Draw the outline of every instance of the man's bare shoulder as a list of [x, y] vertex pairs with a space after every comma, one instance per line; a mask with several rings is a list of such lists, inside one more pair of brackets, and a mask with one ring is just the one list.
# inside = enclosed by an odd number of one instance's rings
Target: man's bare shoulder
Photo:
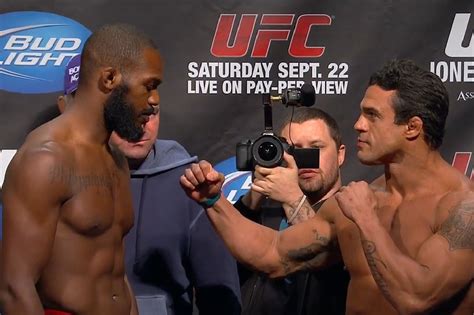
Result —
[[28, 134], [23, 145], [24, 146], [28, 147], [50, 142], [59, 143], [67, 142], [67, 140], [71, 138], [74, 129], [71, 120], [67, 117], [61, 117], [65, 115], [60, 116], [55, 118], [54, 119], [43, 124], [34, 129], [30, 132]]
[[[443, 188], [445, 191], [442, 198], [440, 199], [439, 206], [440, 210], [449, 209], [465, 200], [470, 200], [474, 194], [474, 182], [456, 170], [454, 170], [445, 176], [444, 184]], [[437, 179], [442, 183], [439, 185], [442, 185], [443, 179]]]
[[57, 117], [31, 131], [27, 136], [23, 144], [18, 151], [15, 157], [22, 158], [19, 160], [28, 159], [31, 155], [36, 156], [48, 156], [51, 158], [69, 160], [75, 149], [72, 129], [73, 129], [72, 125], [69, 120], [62, 117]]
[[22, 213], [19, 209], [23, 209], [24, 213], [29, 212], [41, 216], [44, 211], [48, 211], [51, 207], [62, 203], [71, 198], [73, 191], [71, 185], [68, 184], [68, 175], [64, 170], [68, 170], [70, 155], [66, 152], [70, 151], [62, 145], [51, 141], [39, 142], [34, 141], [25, 143], [19, 150], [8, 166], [5, 177], [2, 193], [6, 211], [12, 211], [15, 213]]
[[33, 158], [35, 159], [42, 156], [58, 159], [68, 158], [73, 152], [71, 145], [67, 140], [65, 134], [62, 134], [54, 125], [46, 124], [35, 129], [28, 134], [23, 144], [19, 149], [12, 162], [16, 161], [20, 162], [24, 160], [27, 161]]
[[10, 185], [23, 187], [28, 183], [32, 184], [51, 183], [52, 177], [55, 173], [54, 170], [66, 165], [70, 165], [73, 160], [73, 151], [69, 143], [62, 142], [53, 140], [40, 134], [35, 131], [29, 135], [24, 143], [19, 149], [10, 163], [7, 169], [5, 177], [5, 184], [6, 188]]
[[461, 174], [459, 174], [459, 179], [456, 184], [452, 186], [440, 200], [438, 204], [436, 215], [437, 227], [436, 229], [439, 234], [447, 239], [451, 250], [464, 248], [474, 250], [474, 240], [471, 235], [474, 235], [474, 210], [474, 185], [469, 179]]

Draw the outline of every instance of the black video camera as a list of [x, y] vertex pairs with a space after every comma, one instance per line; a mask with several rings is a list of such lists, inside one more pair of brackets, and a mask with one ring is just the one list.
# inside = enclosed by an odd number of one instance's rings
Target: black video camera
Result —
[[246, 171], [253, 170], [256, 164], [265, 167], [275, 167], [281, 165], [283, 160], [283, 152], [288, 151], [289, 146], [285, 139], [270, 133], [264, 133], [254, 141], [250, 140], [250, 139], [237, 143], [236, 148], [236, 166], [239, 171]]
[[315, 148], [297, 148], [289, 145], [285, 138], [279, 137], [273, 133], [271, 103], [273, 101], [278, 101], [288, 106], [312, 106], [315, 101], [315, 94], [314, 87], [309, 84], [305, 84], [300, 88], [286, 90], [282, 95], [276, 96], [272, 96], [264, 93], [263, 98], [265, 125], [265, 130], [258, 139], [253, 140], [247, 139], [236, 144], [236, 168], [241, 171], [253, 171], [256, 165], [270, 168], [282, 165], [284, 150], [294, 157], [298, 168], [319, 168], [319, 149]]
[[293, 156], [299, 169], [308, 168], [319, 168], [319, 148], [297, 148], [288, 144], [285, 138], [279, 137], [272, 134], [263, 134], [254, 141], [250, 140], [246, 140], [238, 143], [236, 147], [236, 168], [241, 171], [253, 171], [256, 165], [270, 168], [283, 165], [283, 153], [285, 151]]

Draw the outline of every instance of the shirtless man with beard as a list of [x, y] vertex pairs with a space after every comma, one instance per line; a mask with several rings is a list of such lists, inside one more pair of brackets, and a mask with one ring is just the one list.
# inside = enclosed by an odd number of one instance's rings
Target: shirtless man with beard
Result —
[[81, 79], [73, 102], [62, 115], [31, 132], [8, 167], [3, 188], [3, 258], [1, 272], [0, 301], [3, 314], [61, 314], [122, 315], [137, 314], [135, 301], [125, 275], [123, 238], [134, 222], [130, 189], [128, 164], [124, 156], [111, 150], [108, 144], [112, 131], [129, 140], [136, 141], [143, 135], [143, 127], [160, 99], [156, 88], [161, 81], [162, 67], [160, 55], [151, 40], [133, 27], [126, 25], [107, 25], [94, 32], [85, 44], [82, 56]]

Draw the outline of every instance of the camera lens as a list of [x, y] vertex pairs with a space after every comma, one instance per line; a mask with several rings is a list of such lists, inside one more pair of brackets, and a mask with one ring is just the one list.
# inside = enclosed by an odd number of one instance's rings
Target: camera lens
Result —
[[278, 150], [276, 146], [273, 143], [269, 142], [264, 142], [259, 146], [257, 152], [259, 153], [258, 154], [262, 160], [269, 161], [273, 160], [278, 152]]
[[267, 134], [263, 135], [259, 138], [253, 143], [251, 151], [253, 159], [257, 165], [268, 167], [273, 167], [281, 165], [283, 157], [284, 148], [282, 142], [276, 136]]

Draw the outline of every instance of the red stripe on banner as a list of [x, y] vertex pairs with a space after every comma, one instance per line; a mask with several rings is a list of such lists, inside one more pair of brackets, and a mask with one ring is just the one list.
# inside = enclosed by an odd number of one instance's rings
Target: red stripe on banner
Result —
[[[467, 175], [467, 170], [471, 158], [472, 152], [456, 152], [453, 159], [452, 166], [457, 169], [462, 173]], [[473, 175], [471, 172], [471, 180], [473, 179]]]

